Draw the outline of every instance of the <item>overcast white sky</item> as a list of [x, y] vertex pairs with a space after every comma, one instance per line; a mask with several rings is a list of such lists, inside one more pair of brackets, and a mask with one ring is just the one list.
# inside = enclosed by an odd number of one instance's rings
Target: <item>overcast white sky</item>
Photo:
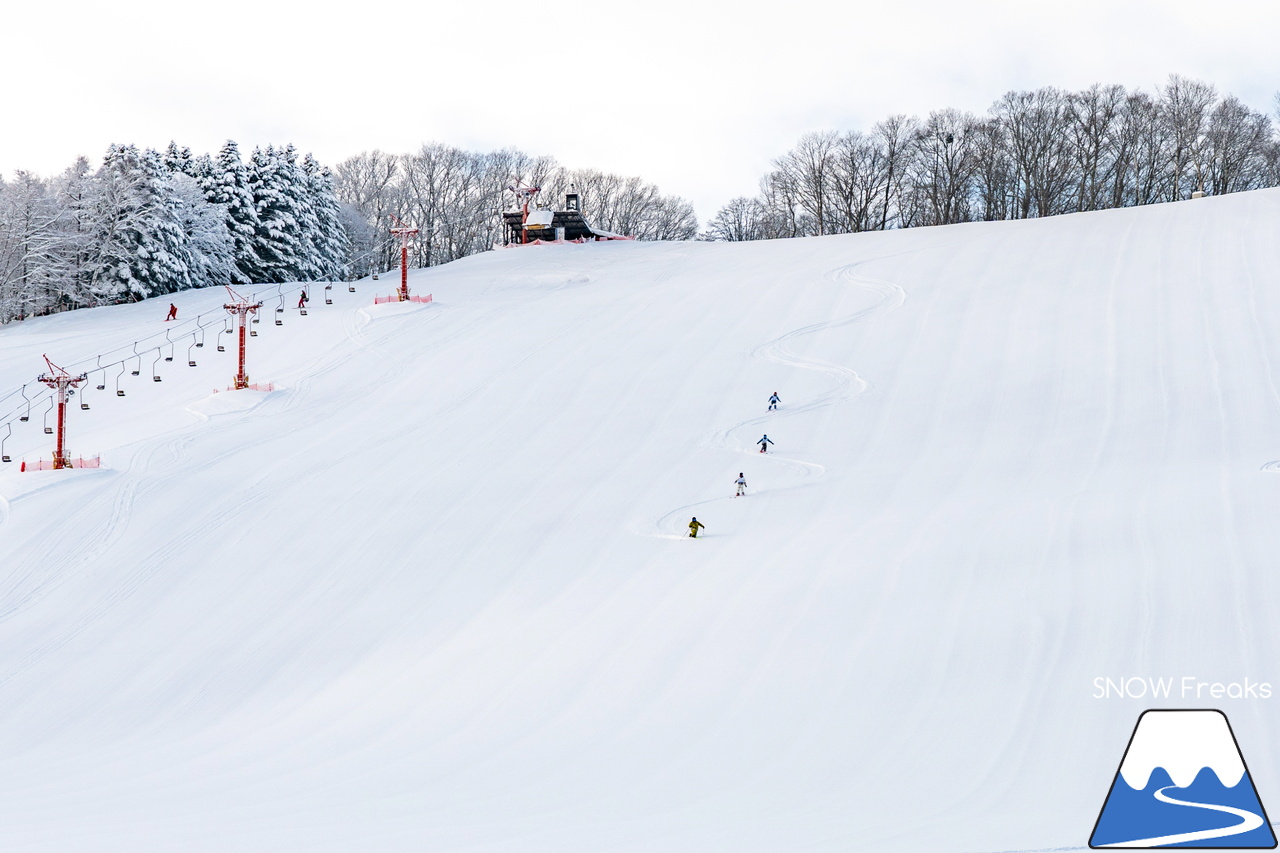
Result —
[[44, 3], [19, 0], [5, 9], [0, 63], [3, 85], [0, 175], [23, 169], [51, 175], [83, 153], [96, 161], [111, 141], [158, 147], [173, 139], [198, 151], [214, 151], [229, 137], [243, 147], [290, 142], [331, 165], [365, 149], [405, 152], [435, 140], [478, 151], [508, 146], [555, 156], [564, 165], [636, 174], [694, 202], [703, 221], [734, 195], [752, 195], [769, 162], [811, 129], [864, 129], [890, 113], [922, 113], [949, 106], [980, 112], [1005, 91], [1050, 85], [1075, 89], [1100, 81], [1153, 90], [1173, 72], [1205, 80], [1268, 113], [1280, 84], [1280, 4], [1272, 0], [1078, 0], [1056, 3], [1027, 0], [899, 0], [895, 2], [670, 0], [565, 4], [562, 16], [525, 12], [549, 3], [486, 2], [348, 3], [339, 7], [267, 0], [188, 4], [144, 0]]

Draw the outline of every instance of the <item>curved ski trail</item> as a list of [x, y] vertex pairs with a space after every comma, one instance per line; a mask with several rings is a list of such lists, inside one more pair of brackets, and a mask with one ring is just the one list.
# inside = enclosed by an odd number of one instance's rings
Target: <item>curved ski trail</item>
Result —
[[[800, 338], [859, 322], [880, 313], [898, 308], [906, 301], [906, 291], [897, 284], [859, 274], [855, 270], [872, 258], [835, 269], [827, 275], [833, 280], [848, 282], [879, 294], [880, 298], [875, 304], [837, 319], [817, 322], [795, 329], [751, 349], [750, 356], [797, 368], [817, 371], [831, 377], [835, 382], [829, 390], [784, 410], [775, 410], [739, 422], [715, 433], [710, 443], [718, 449], [761, 456], [771, 462], [789, 468], [798, 475], [800, 483], [769, 490], [795, 488], [825, 476], [826, 467], [820, 463], [771, 453], [760, 454], [754, 447], [736, 438], [735, 433], [742, 429], [809, 412], [858, 397], [870, 386], [853, 368], [796, 352], [791, 346]], [[658, 532], [650, 534], [662, 538], [688, 538], [670, 523], [672, 518], [698, 506], [736, 497], [729, 495], [710, 498], [676, 507], [658, 518], [655, 523]]]

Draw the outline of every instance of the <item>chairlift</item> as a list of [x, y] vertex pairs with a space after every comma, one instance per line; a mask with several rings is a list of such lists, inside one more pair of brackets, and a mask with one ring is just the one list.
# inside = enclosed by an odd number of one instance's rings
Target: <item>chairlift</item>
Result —
[[167, 362], [172, 362], [174, 359], [174, 344], [170, 337], [170, 333], [167, 328], [165, 332], [167, 341], [170, 345], [170, 353], [163, 359]]
[[354, 293], [356, 292], [356, 287], [355, 289], [354, 283], [350, 283], [348, 288], [349, 292]]
[[5, 437], [0, 440], [0, 462], [4, 462], [7, 463], [12, 461], [11, 456], [4, 452], [4, 445], [12, 433], [12, 426], [11, 422], [6, 422], [7, 433]]
[[[197, 324], [200, 337], [198, 341], [193, 344], [197, 348], [203, 348], [205, 339], [205, 326]], [[193, 333], [193, 340], [195, 337], [195, 333]], [[199, 319], [197, 318], [197, 323]]]
[[30, 407], [30, 400], [25, 393], [26, 385], [24, 384], [21, 390], [26, 406], [25, 413], [19, 417], [20, 422], [25, 422], [29, 421]]
[[136, 368], [131, 371], [131, 375], [136, 376], [140, 376], [141, 357], [137, 350], [137, 341], [133, 346], [135, 355], [137, 358]]
[[[82, 401], [81, 399], [80, 406], [81, 410], [89, 410], [90, 407], [87, 401], [87, 396], [82, 396]], [[87, 386], [86, 391], [87, 393]]]
[[101, 362], [101, 356], [97, 356], [97, 365], [98, 369], [102, 369], [102, 373], [102, 378], [101, 383], [96, 386], [97, 390], [105, 390], [105, 369], [102, 368]]
[[196, 341], [196, 337], [194, 332], [192, 336], [193, 339], [192, 343], [188, 348], [188, 363], [189, 367], [196, 367], [197, 365], [192, 352], [193, 348], [199, 345]]
[[53, 434], [53, 428], [48, 423], [48, 417], [55, 407], [55, 401], [53, 395], [50, 395], [49, 400], [49, 408], [45, 411], [43, 419], [44, 423], [43, 430], [45, 434]]
[[125, 363], [123, 360], [120, 364], [121, 368], [120, 372], [117, 376], [115, 384], [117, 396], [122, 397], [126, 396], [125, 391], [120, 388], [120, 380], [125, 372]]
[[[152, 373], [154, 382], [158, 382], [162, 381], [162, 377], [158, 374], [158, 365], [161, 355], [161, 348], [158, 347], [156, 351], [156, 358], [153, 362], [153, 366]], [[171, 360], [172, 358], [166, 360]]]
[[325, 296], [325, 304], [328, 305], [334, 304], [333, 303], [331, 292], [333, 287], [332, 283], [324, 288]]

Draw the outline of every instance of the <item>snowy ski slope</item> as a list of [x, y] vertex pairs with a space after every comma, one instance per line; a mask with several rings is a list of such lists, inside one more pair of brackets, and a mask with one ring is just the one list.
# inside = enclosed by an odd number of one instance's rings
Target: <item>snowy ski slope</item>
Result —
[[[279, 390], [214, 394], [234, 373], [233, 350], [163, 363], [163, 382], [126, 375], [70, 414], [71, 452], [103, 455], [103, 470], [18, 473], [18, 460], [51, 452], [37, 406], [5, 446], [15, 461], [0, 473], [0, 849], [26, 851], [1000, 851], [1084, 848], [1137, 716], [1146, 707], [1222, 707], [1229, 716], [1264, 804], [1280, 811], [1280, 732], [1273, 700], [1094, 699], [1094, 678], [1140, 676], [1279, 683], [1280, 541], [1280, 190], [1041, 220], [749, 244], [617, 243], [504, 249], [411, 276], [435, 304], [371, 306], [395, 282], [363, 282], [273, 326], [274, 287], [248, 357], [250, 376]], [[166, 299], [44, 318], [0, 329], [0, 395], [31, 381], [49, 356], [70, 363], [163, 332]], [[179, 319], [220, 317], [222, 290], [178, 295]], [[697, 542], [685, 536], [691, 515], [707, 524]], [[768, 456], [754, 452], [762, 432], [776, 443]], [[731, 498], [741, 470], [750, 494]]]

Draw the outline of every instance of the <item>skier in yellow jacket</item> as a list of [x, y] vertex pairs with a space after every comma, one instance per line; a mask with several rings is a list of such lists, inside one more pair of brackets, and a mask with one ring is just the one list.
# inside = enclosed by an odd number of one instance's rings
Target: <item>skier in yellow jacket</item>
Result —
[[706, 527], [695, 518], [697, 517], [693, 517], [689, 525], [690, 532], [689, 536], [692, 538], [697, 538], [699, 528], [700, 529]]

